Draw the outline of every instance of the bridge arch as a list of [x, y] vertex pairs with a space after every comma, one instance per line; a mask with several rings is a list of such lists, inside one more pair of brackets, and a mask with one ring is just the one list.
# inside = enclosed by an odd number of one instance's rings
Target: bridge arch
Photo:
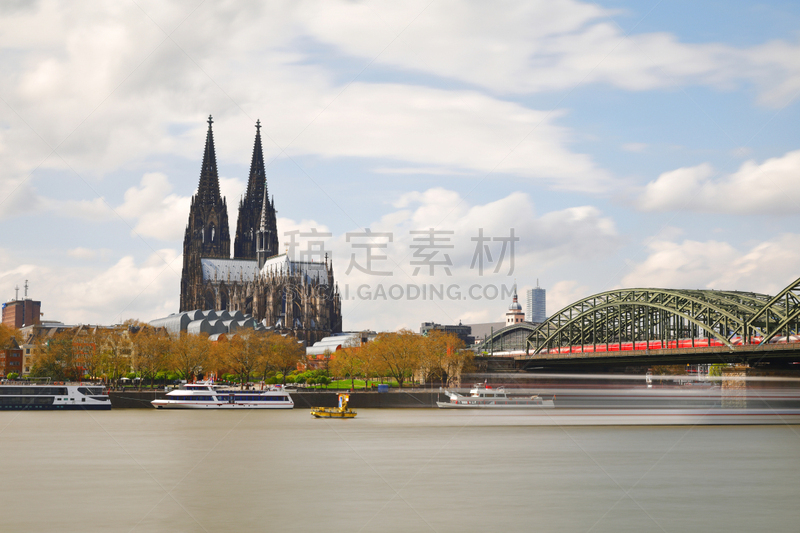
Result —
[[[652, 340], [664, 342], [681, 339], [690, 339], [693, 347], [697, 339], [715, 339], [733, 351], [733, 337], [751, 338], [764, 336], [763, 320], [754, 320], [763, 309], [771, 309], [767, 314], [780, 322], [794, 316], [772, 303], [775, 299], [763, 294], [732, 291], [655, 289], [615, 289], [593, 295], [568, 305], [539, 326], [528, 336], [527, 353], [533, 355], [556, 348], [580, 346], [582, 350], [591, 345], [596, 352], [597, 346], [615, 343], [646, 341], [645, 346], [650, 348]], [[800, 285], [796, 296], [800, 297]]]

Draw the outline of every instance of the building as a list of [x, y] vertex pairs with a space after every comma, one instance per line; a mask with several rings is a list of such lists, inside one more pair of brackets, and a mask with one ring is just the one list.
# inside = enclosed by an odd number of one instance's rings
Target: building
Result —
[[505, 327], [505, 322], [493, 322], [489, 323], [482, 323], [470, 324], [468, 325], [471, 329], [474, 340], [474, 344], [478, 344], [493, 334], [493, 332]]
[[2, 304], [2, 323], [7, 326], [16, 329], [40, 323], [41, 311], [41, 302], [33, 300], [27, 297], [28, 287], [27, 279], [24, 286], [25, 290], [23, 299], [18, 298], [18, 290], [14, 300]]
[[256, 123], [256, 134], [246, 194], [240, 202], [234, 246], [234, 258], [230, 256], [230, 238], [226, 200], [220, 194], [212, 127], [213, 120], [209, 117], [206, 143], [197, 194], [193, 196], [184, 240], [180, 303], [180, 312], [195, 310], [238, 311], [252, 316], [268, 330], [283, 334], [289, 333], [309, 344], [342, 330], [341, 301], [334, 279], [332, 262], [325, 256], [324, 261], [297, 261], [286, 254], [278, 254], [279, 246], [274, 198], [269, 199], [260, 135], [260, 122]]
[[525, 320], [525, 314], [523, 313], [521, 305], [518, 302], [518, 298], [516, 288], [514, 290], [513, 300], [505, 316], [506, 318], [505, 325], [507, 326], [524, 322]]
[[54, 321], [48, 321], [34, 326], [25, 327], [20, 330], [24, 343], [21, 348], [22, 354], [22, 375], [30, 375], [38, 347], [43, 350], [53, 342], [69, 343], [74, 357], [74, 370], [80, 376], [88, 374], [96, 377], [103, 373], [99, 367], [103, 366], [109, 375], [118, 377], [131, 371], [135, 352], [134, 338], [140, 327], [121, 324], [108, 326], [94, 325], [68, 325]]
[[171, 335], [176, 336], [183, 332], [194, 334], [206, 333], [210, 335], [231, 334], [240, 329], [245, 329], [259, 331], [266, 331], [266, 327], [261, 324], [256, 323], [252, 316], [244, 314], [240, 311], [228, 312], [230, 311], [194, 310], [170, 315], [164, 318], [154, 320], [148, 323], [155, 328], [163, 328]]
[[525, 318], [527, 322], [538, 323], [545, 322], [547, 318], [546, 309], [546, 290], [539, 287], [538, 278], [536, 288], [527, 290], [527, 301]]
[[306, 347], [306, 360], [305, 365], [307, 369], [311, 369], [326, 368], [331, 359], [335, 357], [335, 353], [346, 348], [357, 348], [373, 340], [377, 337], [377, 333], [373, 331], [365, 331], [355, 332], [345, 332], [326, 337], [317, 342], [312, 346]]
[[425, 322], [421, 324], [420, 331], [421, 335], [427, 335], [430, 330], [437, 330], [446, 333], [453, 333], [467, 346], [471, 345], [476, 341], [472, 335], [472, 328], [468, 325], [463, 325], [460, 321], [458, 325], [442, 325], [431, 322]]
[[7, 345], [0, 348], [0, 377], [5, 377], [15, 372], [18, 376], [23, 374], [23, 351], [13, 336], [8, 341]]

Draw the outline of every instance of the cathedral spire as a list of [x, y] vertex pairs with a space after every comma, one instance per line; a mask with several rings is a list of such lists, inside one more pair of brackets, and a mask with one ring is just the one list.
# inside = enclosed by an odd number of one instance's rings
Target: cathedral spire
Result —
[[261, 125], [258, 119], [255, 126], [257, 131], [254, 145], [248, 182], [248, 186], [246, 198], [250, 198], [250, 201], [258, 207], [261, 202], [262, 192], [266, 187], [265, 169], [260, 132]]
[[226, 303], [213, 301], [209, 293], [202, 293], [197, 287], [202, 287], [203, 279], [202, 259], [230, 259], [230, 236], [226, 200], [220, 196], [219, 182], [212, 130], [213, 118], [208, 116], [208, 131], [197, 193], [192, 198], [189, 216], [184, 236], [183, 251], [183, 268], [181, 276], [181, 290], [180, 311], [195, 309], [213, 309]]
[[275, 217], [274, 212], [270, 205], [267, 191], [265, 186], [263, 193], [259, 225], [256, 237], [257, 249], [257, 258], [260, 270], [264, 266], [266, 259], [277, 254], [277, 232], [273, 221]]
[[201, 205], [215, 205], [220, 199], [220, 191], [212, 127], [213, 121], [212, 116], [209, 114], [208, 123], [208, 130], [197, 195], [197, 199]]
[[240, 203], [234, 247], [234, 257], [238, 259], [246, 259], [251, 260], [256, 259], [258, 250], [256, 234], [259, 229], [259, 223], [262, 207], [262, 199], [266, 189], [266, 182], [265, 169], [260, 132], [261, 125], [260, 120], [256, 121], [256, 133], [247, 188], [244, 197]]

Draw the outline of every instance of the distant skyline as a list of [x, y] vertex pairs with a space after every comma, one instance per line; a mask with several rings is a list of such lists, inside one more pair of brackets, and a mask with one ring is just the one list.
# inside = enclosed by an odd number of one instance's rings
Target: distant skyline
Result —
[[[299, 237], [298, 254], [317, 241], [332, 258], [343, 301], [344, 329], [417, 329], [423, 320], [447, 324], [501, 322], [511, 300], [502, 292], [516, 283], [520, 294], [539, 283], [547, 292], [549, 315], [578, 298], [619, 287], [733, 289], [774, 294], [800, 275], [800, 119], [800, 4], [785, 2], [496, 2], [480, 4], [428, 0], [392, 5], [328, 1], [261, 5], [141, 1], [119, 4], [42, 2], [6, 2], [0, 8], [2, 76], [0, 83], [0, 298], [6, 302], [29, 279], [29, 297], [42, 301], [43, 319], [106, 324], [133, 318], [148, 321], [178, 311], [182, 238], [200, 173], [208, 114], [212, 116], [221, 189], [228, 202], [230, 230], [235, 232], [238, 201], [244, 192], [257, 120], [261, 121], [268, 187], [275, 200], [282, 251], [289, 231], [331, 233], [324, 237]], [[430, 229], [446, 248], [424, 248]], [[372, 267], [366, 269], [367, 243], [372, 243]], [[430, 287], [446, 294], [430, 301]], [[383, 237], [364, 237], [365, 227]]]

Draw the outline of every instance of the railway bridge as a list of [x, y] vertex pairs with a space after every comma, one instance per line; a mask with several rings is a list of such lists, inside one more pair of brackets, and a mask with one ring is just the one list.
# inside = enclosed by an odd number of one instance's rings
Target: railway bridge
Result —
[[774, 296], [750, 292], [732, 291], [641, 288], [606, 291], [577, 301], [565, 307], [540, 324], [516, 324], [497, 331], [477, 348], [480, 352], [489, 355], [502, 355], [516, 358], [518, 368], [601, 366], [731, 363], [788, 363], [800, 361], [800, 278]]

